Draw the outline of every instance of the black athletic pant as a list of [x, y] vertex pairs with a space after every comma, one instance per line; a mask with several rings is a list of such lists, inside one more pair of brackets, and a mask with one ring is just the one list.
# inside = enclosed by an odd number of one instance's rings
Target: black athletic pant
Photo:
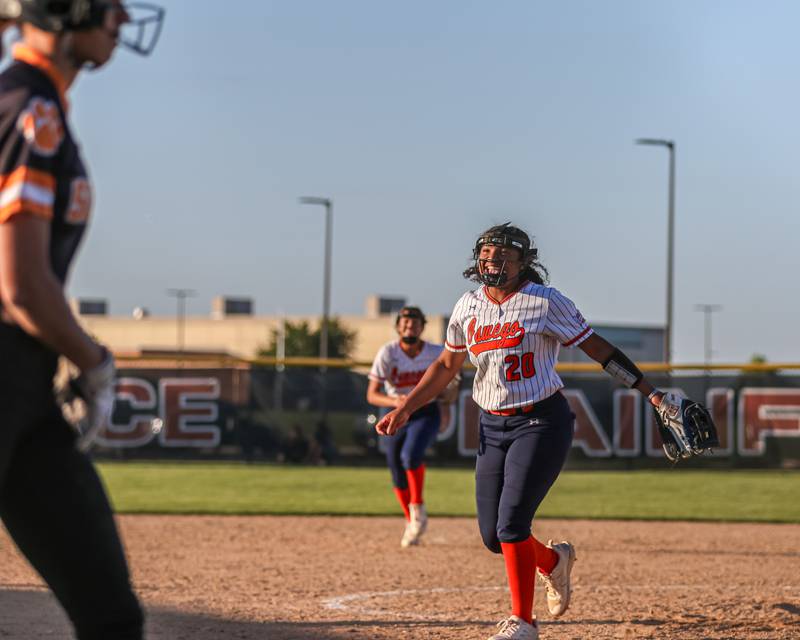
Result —
[[537, 404], [532, 412], [517, 416], [503, 417], [481, 412], [480, 421], [480, 442], [476, 465], [476, 497], [479, 526], [483, 541], [487, 548], [496, 553], [501, 553], [501, 542], [522, 542], [531, 535], [531, 523], [537, 508], [560, 473], [572, 443], [574, 426], [574, 417], [565, 398], [559, 391]]
[[52, 396], [52, 357], [17, 333], [9, 340], [10, 329], [0, 326], [0, 431], [0, 517], [15, 542], [34, 568], [40, 573], [68, 614], [80, 640], [140, 640], [143, 636], [143, 613], [131, 587], [126, 560], [110, 506], [100, 479], [88, 457], [75, 449], [75, 433], [64, 420]]

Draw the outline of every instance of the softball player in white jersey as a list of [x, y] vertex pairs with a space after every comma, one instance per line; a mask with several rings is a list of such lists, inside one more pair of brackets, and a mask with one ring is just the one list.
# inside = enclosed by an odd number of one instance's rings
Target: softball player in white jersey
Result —
[[[438, 433], [441, 419], [438, 403], [433, 400], [415, 411], [402, 432], [386, 437], [386, 455], [391, 474], [395, 494], [405, 515], [406, 524], [400, 545], [405, 548], [419, 543], [420, 538], [427, 528], [428, 519], [423, 497], [423, 491], [426, 467], [424, 461], [425, 452]], [[444, 346], [420, 340], [427, 319], [418, 307], [404, 307], [395, 319], [398, 339], [385, 344], [377, 353], [370, 372], [367, 399], [372, 405], [395, 408], [401, 404], [423, 376], [427, 369], [441, 354]]]
[[531, 519], [563, 467], [573, 438], [574, 416], [560, 390], [564, 385], [555, 370], [559, 346], [578, 347], [605, 367], [606, 371], [627, 386], [638, 390], [657, 406], [664, 395], [645, 380], [640, 370], [623, 353], [592, 331], [573, 303], [556, 289], [546, 285], [547, 270], [538, 262], [538, 254], [525, 231], [508, 224], [492, 227], [479, 236], [474, 248], [473, 263], [463, 275], [484, 285], [464, 295], [455, 306], [447, 329], [446, 348], [403, 402], [375, 425], [378, 433], [393, 434], [406, 424], [411, 414], [441, 392], [461, 368], [467, 356], [476, 368], [472, 397], [481, 408], [479, 449], [476, 464], [476, 499], [480, 532], [485, 545], [493, 552], [503, 554], [512, 601], [511, 615], [500, 622], [498, 631], [489, 640], [537, 640], [540, 632], [532, 610], [535, 578], [537, 572], [546, 586], [548, 611], [557, 618], [568, 609], [571, 593], [570, 575], [575, 556], [573, 545], [566, 541], [545, 545], [531, 535]]

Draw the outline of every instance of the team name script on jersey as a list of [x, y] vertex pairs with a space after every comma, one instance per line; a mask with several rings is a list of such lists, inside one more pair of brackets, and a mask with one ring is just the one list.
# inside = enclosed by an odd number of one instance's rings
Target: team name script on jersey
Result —
[[470, 345], [469, 350], [475, 356], [486, 351], [515, 347], [521, 343], [525, 334], [525, 330], [517, 321], [477, 326], [477, 319], [473, 317], [470, 321], [467, 330], [467, 341]]
[[415, 387], [425, 374], [425, 370], [419, 371], [415, 371], [399, 372], [396, 366], [391, 370], [390, 379], [393, 385], [398, 388], [401, 387]]

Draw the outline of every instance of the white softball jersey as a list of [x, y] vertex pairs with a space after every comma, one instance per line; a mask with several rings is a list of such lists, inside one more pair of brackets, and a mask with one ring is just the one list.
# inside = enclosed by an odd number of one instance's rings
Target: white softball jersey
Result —
[[513, 409], [543, 400], [564, 386], [555, 369], [560, 346], [575, 347], [594, 333], [573, 303], [555, 288], [529, 282], [499, 302], [490, 297], [485, 287], [465, 293], [454, 306], [447, 331], [445, 347], [452, 352], [467, 352], [470, 360], [477, 369], [473, 385], [473, 399], [483, 410], [494, 411]]
[[433, 344], [425, 341], [420, 352], [413, 358], [409, 357], [401, 348], [399, 340], [394, 340], [382, 346], [376, 355], [368, 378], [383, 383], [388, 396], [408, 395], [421, 379], [427, 369], [439, 356], [444, 349], [443, 345]]

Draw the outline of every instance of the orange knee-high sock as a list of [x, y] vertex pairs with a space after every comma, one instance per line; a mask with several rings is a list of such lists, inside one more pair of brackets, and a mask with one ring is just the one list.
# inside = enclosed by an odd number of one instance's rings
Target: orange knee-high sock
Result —
[[546, 546], [533, 536], [530, 536], [535, 548], [536, 562], [536, 566], [540, 571], [546, 575], [549, 575], [556, 566], [559, 558], [556, 552]]
[[406, 470], [406, 474], [408, 481], [410, 493], [410, 502], [413, 504], [423, 504], [423, 491], [426, 466], [422, 464], [415, 469], [410, 470]]
[[514, 543], [501, 543], [502, 551], [506, 567], [507, 576], [512, 599], [512, 614], [532, 624], [532, 616], [535, 578], [536, 550], [531, 537], [522, 542]]
[[409, 505], [410, 501], [410, 492], [408, 488], [403, 489], [395, 487], [394, 492], [403, 510], [406, 520], [410, 521], [411, 516], [410, 515]]

